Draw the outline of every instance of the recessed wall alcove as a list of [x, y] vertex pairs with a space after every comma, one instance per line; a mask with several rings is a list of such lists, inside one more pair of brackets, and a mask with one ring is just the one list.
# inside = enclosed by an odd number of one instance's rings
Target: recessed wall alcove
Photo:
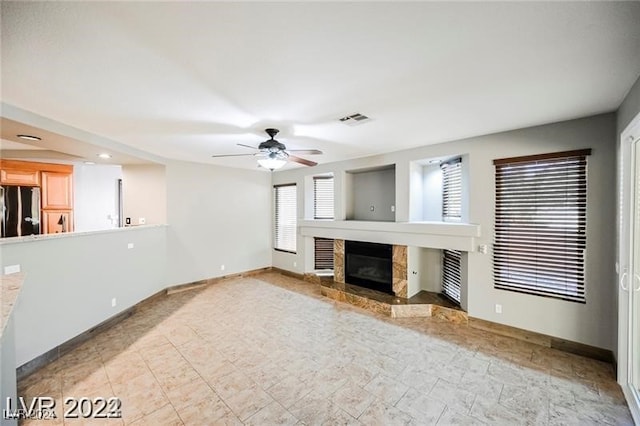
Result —
[[396, 198], [396, 175], [395, 165], [388, 165], [379, 167], [345, 171], [344, 181], [346, 220], [395, 222], [396, 218], [395, 210]]

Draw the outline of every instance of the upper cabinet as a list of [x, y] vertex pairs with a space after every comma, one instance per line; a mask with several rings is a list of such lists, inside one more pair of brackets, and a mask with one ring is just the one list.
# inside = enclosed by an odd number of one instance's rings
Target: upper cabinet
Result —
[[69, 210], [73, 208], [73, 179], [71, 173], [64, 173], [43, 171], [41, 176], [42, 178], [42, 209], [67, 209]]
[[9, 168], [2, 168], [0, 171], [0, 183], [6, 185], [33, 186], [39, 186], [40, 182], [40, 172], [37, 170], [25, 170]]

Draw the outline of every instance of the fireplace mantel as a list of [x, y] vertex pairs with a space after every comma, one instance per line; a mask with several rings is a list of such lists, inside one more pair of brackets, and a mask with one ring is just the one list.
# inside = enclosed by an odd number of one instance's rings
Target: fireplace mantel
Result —
[[299, 227], [301, 235], [309, 237], [319, 237], [348, 240], [371, 242], [441, 249], [450, 249], [471, 252], [476, 250], [476, 238], [480, 236], [480, 225], [464, 223], [434, 222], [397, 222], [347, 221], [304, 220], [299, 222]]

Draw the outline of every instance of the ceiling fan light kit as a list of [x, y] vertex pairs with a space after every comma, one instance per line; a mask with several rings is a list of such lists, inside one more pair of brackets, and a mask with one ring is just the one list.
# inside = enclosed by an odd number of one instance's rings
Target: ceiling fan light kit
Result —
[[287, 150], [285, 145], [274, 139], [280, 130], [273, 128], [269, 128], [264, 130], [271, 138], [263, 142], [256, 148], [242, 144], [236, 144], [239, 146], [258, 150], [258, 152], [253, 154], [232, 154], [214, 155], [211, 157], [252, 156], [257, 156], [261, 157], [257, 161], [259, 166], [271, 170], [271, 171], [282, 168], [288, 161], [294, 162], [308, 166], [314, 166], [318, 163], [296, 156], [290, 155], [290, 151], [310, 155], [317, 155], [323, 152], [315, 149], [305, 150]]
[[257, 161], [259, 165], [260, 166], [264, 168], [268, 169], [272, 171], [278, 169], [279, 169], [285, 165], [287, 161], [282, 159], [276, 158], [264, 158]]

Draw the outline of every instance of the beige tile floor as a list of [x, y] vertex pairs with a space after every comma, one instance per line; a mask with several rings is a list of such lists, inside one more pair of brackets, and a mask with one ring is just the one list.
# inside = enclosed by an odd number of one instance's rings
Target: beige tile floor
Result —
[[[39, 422], [46, 425], [62, 424], [61, 409], [63, 397], [118, 397], [122, 400], [123, 419], [102, 420], [102, 424], [169, 425], [243, 424], [256, 425], [294, 424], [419, 425], [499, 424], [503, 425], [632, 424], [630, 414], [608, 364], [499, 336], [436, 319], [391, 319], [321, 297], [318, 286], [272, 272], [254, 277], [228, 280], [200, 289], [170, 295], [146, 305], [135, 314], [18, 383], [21, 396], [54, 396], [58, 402], [59, 420]], [[99, 420], [64, 421], [68, 423], [100, 424]]]

